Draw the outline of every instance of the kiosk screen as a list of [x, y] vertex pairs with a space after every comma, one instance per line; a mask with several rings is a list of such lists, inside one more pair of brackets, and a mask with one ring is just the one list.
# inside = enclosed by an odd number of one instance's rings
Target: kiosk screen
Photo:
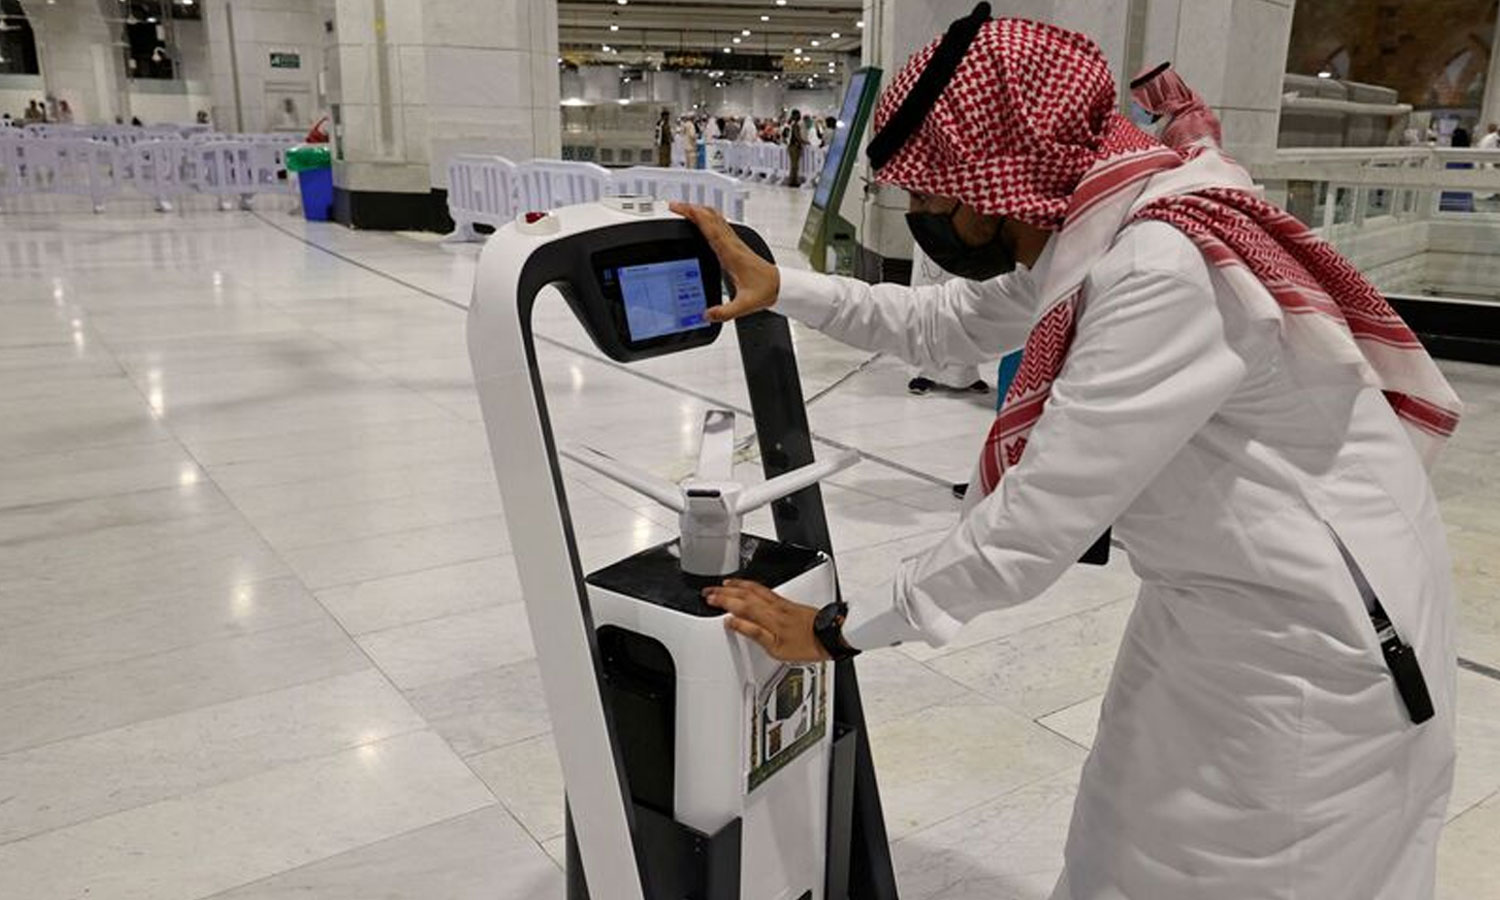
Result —
[[827, 210], [835, 186], [839, 179], [839, 171], [851, 134], [851, 126], [859, 115], [867, 72], [859, 71], [852, 76], [841, 109], [837, 127], [826, 155], [823, 169], [814, 194], [813, 205]]
[[604, 274], [606, 281], [616, 278], [625, 310], [630, 339], [636, 342], [704, 327], [709, 324], [706, 314], [708, 300], [699, 258], [689, 258], [607, 269]]

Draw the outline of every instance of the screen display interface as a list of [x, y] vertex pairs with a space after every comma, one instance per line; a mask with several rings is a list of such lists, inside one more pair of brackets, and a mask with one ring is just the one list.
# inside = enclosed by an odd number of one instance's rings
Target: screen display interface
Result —
[[710, 324], [706, 316], [707, 298], [699, 260], [695, 257], [633, 266], [622, 266], [604, 271], [605, 279], [613, 278], [618, 281], [631, 340], [636, 342], [704, 327]]
[[863, 93], [866, 73], [856, 73], [851, 80], [839, 114], [839, 123], [827, 153], [822, 173], [816, 188], [813, 200], [814, 205], [826, 209], [843, 156], [846, 151], [852, 123], [858, 112], [860, 99]]

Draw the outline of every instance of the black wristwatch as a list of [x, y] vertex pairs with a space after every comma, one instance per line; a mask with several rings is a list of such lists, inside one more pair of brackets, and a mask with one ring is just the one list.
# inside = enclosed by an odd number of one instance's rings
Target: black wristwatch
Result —
[[814, 624], [814, 634], [834, 662], [846, 660], [858, 655], [860, 651], [850, 646], [845, 640], [842, 633], [842, 627], [847, 617], [849, 607], [842, 601], [834, 601], [821, 608], [818, 612]]

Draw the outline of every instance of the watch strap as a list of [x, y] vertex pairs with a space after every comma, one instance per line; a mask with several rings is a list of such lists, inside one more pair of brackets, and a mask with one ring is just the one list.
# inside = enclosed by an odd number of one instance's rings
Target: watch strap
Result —
[[815, 636], [834, 662], [842, 661], [856, 656], [860, 651], [847, 643], [843, 638], [842, 627], [848, 613], [847, 604], [842, 601], [835, 601], [819, 610], [814, 629]]

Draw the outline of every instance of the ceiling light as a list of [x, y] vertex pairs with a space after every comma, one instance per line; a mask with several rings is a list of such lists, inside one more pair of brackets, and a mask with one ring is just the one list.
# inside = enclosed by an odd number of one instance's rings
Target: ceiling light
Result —
[[857, 28], [862, 29], [865, 27], [865, 23], [863, 19], [857, 20], [855, 24]]
[[608, 29], [612, 32], [618, 32], [620, 27], [616, 24], [611, 24]]
[[801, 47], [798, 47], [793, 50], [794, 55], [800, 56], [803, 51]]
[[610, 46], [606, 44], [602, 45], [602, 51], [606, 53], [611, 52]]
[[833, 32], [829, 35], [831, 39], [839, 39], [841, 36], [839, 32]]
[[770, 19], [769, 15], [760, 15], [760, 21], [764, 22], [768, 22]]
[[621, 98], [616, 101], [620, 105], [629, 105], [631, 101], [629, 98]]
[[629, 0], [616, 0], [617, 4], [623, 6], [628, 4]]
[[741, 36], [750, 36], [752, 32], [748, 29], [742, 29]]
[[145, 20], [148, 24], [157, 24], [157, 18], [153, 16], [149, 17]]
[[737, 45], [740, 44], [742, 39], [739, 37], [732, 38], [732, 43]]
[[809, 42], [811, 46], [816, 47], [820, 46], [820, 40], [811, 40]]
[[1317, 77], [1326, 79], [1332, 77], [1332, 71], [1324, 70], [1317, 73]]
[[786, 5], [786, 0], [775, 0], [775, 6], [781, 7]]
[[727, 54], [732, 53], [732, 51], [730, 47], [723, 47], [723, 52]]

